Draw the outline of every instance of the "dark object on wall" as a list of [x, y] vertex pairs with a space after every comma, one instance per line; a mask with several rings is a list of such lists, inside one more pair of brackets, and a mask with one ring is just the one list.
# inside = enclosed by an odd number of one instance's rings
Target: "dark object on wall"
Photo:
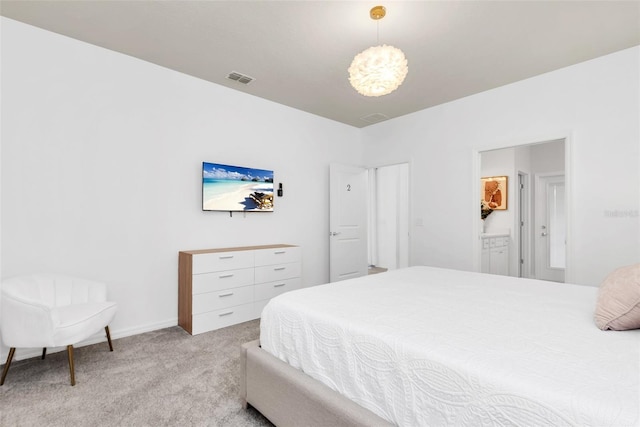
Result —
[[279, 186], [277, 191], [277, 195], [278, 197], [282, 197], [283, 195], [283, 187], [282, 183], [279, 183]]

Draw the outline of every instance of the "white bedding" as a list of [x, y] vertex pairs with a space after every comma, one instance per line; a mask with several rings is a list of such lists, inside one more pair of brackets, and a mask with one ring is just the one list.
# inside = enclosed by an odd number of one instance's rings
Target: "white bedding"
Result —
[[464, 425], [469, 426], [626, 426], [639, 424], [640, 330], [620, 332], [598, 330], [592, 321], [597, 288], [426, 267], [411, 268], [289, 292], [272, 299], [262, 313], [260, 341], [263, 349], [393, 423], [404, 426]]

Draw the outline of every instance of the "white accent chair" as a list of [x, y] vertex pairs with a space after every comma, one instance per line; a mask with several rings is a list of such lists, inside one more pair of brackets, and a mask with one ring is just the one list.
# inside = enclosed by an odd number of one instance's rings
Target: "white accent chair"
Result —
[[75, 379], [73, 353], [73, 345], [90, 337], [104, 328], [111, 352], [113, 349], [108, 324], [113, 320], [118, 304], [106, 300], [106, 284], [84, 279], [54, 274], [35, 274], [9, 278], [2, 281], [1, 291], [0, 324], [0, 334], [3, 342], [10, 350], [2, 374], [0, 385], [3, 385], [16, 348], [43, 348], [42, 359], [46, 358], [46, 347], [54, 347], [67, 346], [71, 384], [75, 386]]

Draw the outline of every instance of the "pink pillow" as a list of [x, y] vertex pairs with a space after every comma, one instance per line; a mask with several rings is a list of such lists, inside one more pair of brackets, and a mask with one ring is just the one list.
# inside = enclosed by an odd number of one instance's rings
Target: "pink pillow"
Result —
[[611, 273], [600, 285], [594, 318], [596, 325], [603, 330], [619, 330], [640, 329], [640, 263], [620, 268]]

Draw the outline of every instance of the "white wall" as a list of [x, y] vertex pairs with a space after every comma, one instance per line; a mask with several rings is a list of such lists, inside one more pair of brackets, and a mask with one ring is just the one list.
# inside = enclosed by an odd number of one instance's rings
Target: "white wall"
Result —
[[[514, 189], [519, 195], [519, 174], [522, 172], [525, 186], [523, 203], [518, 202], [517, 208], [514, 212], [513, 233], [513, 251], [510, 251], [510, 267], [511, 275], [516, 276], [522, 275], [522, 277], [529, 278], [534, 277], [532, 271], [534, 249], [532, 245], [533, 216], [532, 189], [531, 152], [530, 146], [520, 146], [515, 149], [515, 158], [514, 179], [516, 180]], [[524, 219], [524, 225], [522, 229], [522, 237], [520, 234], [520, 226], [519, 221], [521, 214]], [[522, 254], [520, 254], [520, 248], [522, 248]], [[520, 265], [520, 259], [524, 260]]]
[[[300, 244], [303, 248], [303, 284], [307, 286], [328, 282], [328, 166], [330, 162], [362, 163], [361, 132], [355, 128], [295, 110], [104, 49], [2, 18], [2, 158], [1, 168], [2, 224], [2, 277], [37, 271], [54, 271], [107, 281], [110, 298], [119, 303], [119, 311], [111, 328], [115, 337], [177, 324], [177, 263], [179, 250], [275, 243]], [[201, 161], [215, 162], [275, 170], [275, 181], [284, 183], [284, 198], [276, 198], [274, 213], [233, 214], [201, 211]]]
[[[363, 132], [367, 148], [365, 158], [367, 164], [392, 163], [412, 159], [412, 263], [471, 270], [477, 269], [477, 227], [478, 176], [477, 151], [514, 146], [569, 137], [571, 154], [569, 174], [572, 196], [569, 205], [569, 245], [571, 274], [568, 281], [596, 286], [614, 267], [640, 262], [640, 196], [640, 175], [638, 164], [640, 153], [639, 93], [640, 67], [640, 47], [635, 47], [583, 63], [365, 128]], [[438, 196], [424, 198], [424, 187]]]
[[[517, 210], [516, 202], [517, 204], [516, 194], [517, 188], [516, 153], [517, 149], [513, 148], [506, 148], [502, 149], [486, 151], [481, 153], [481, 158], [480, 173], [481, 177], [502, 176], [507, 176], [507, 210], [495, 210], [484, 220], [483, 229], [484, 233], [510, 233], [509, 242], [510, 248], [509, 253], [508, 270], [510, 276], [518, 276], [519, 271], [517, 263], [518, 257], [518, 242], [515, 218]], [[480, 190], [480, 198], [483, 197], [482, 187]], [[481, 246], [481, 241], [477, 243]]]
[[532, 145], [528, 148], [530, 152], [529, 161], [530, 159], [530, 169], [532, 173], [537, 174], [563, 172], [565, 169], [565, 148], [564, 141], [554, 141], [548, 143]]
[[[570, 136], [572, 141], [571, 180], [574, 185], [570, 211], [573, 281], [596, 285], [612, 268], [640, 260], [639, 93], [640, 51], [638, 47], [372, 126], [360, 130], [295, 110], [1, 17], [2, 49], [1, 263], [2, 277], [39, 270], [66, 272], [109, 282], [111, 296], [121, 307], [112, 328], [115, 337], [177, 323], [177, 254], [178, 250], [280, 242], [303, 245], [303, 279], [306, 286], [328, 281], [328, 163], [333, 162], [373, 165], [411, 162], [412, 263], [473, 270], [477, 241], [477, 152]], [[276, 213], [229, 215], [200, 211], [200, 164], [205, 161], [275, 169], [275, 182], [284, 182], [285, 198], [276, 199]]]
[[[516, 188], [517, 178], [517, 174], [514, 178], [515, 162], [515, 149], [511, 148], [487, 151], [481, 153], [481, 177], [503, 176], [507, 176], [507, 210], [495, 210], [484, 220], [484, 228], [486, 233], [495, 232], [508, 232], [513, 235], [514, 229], [513, 230], [516, 197], [514, 192]], [[480, 207], [478, 207], [478, 216], [480, 216]], [[484, 196], [480, 193], [480, 199]], [[478, 183], [479, 187], [482, 184]]]

